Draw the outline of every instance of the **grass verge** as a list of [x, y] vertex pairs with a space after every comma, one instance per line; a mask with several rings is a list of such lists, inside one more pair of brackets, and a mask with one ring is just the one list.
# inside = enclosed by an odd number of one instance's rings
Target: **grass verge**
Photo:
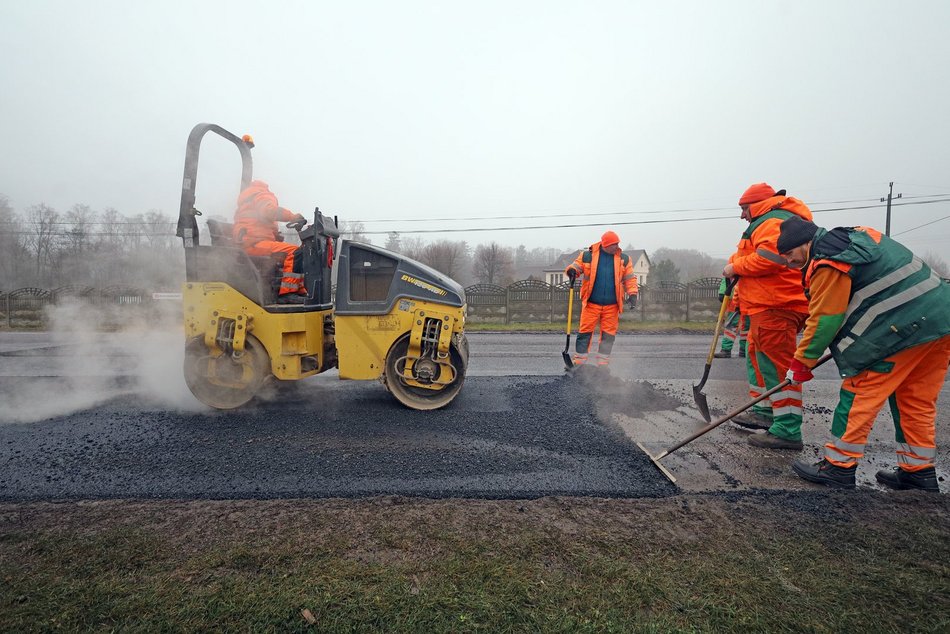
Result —
[[950, 506], [943, 495], [859, 493], [816, 493], [685, 496], [655, 500], [612, 500], [553, 498], [530, 501], [427, 500], [411, 499], [153, 502], [102, 502], [0, 505], [0, 631], [65, 630], [418, 631], [946, 631], [950, 623]]

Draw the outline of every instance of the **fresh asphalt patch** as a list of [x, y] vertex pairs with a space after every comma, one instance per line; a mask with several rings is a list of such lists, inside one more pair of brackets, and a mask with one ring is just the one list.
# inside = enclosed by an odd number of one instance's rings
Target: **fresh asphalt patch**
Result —
[[36, 422], [0, 424], [0, 499], [8, 501], [111, 498], [240, 499], [353, 497], [381, 495], [517, 499], [555, 495], [627, 498], [669, 496], [678, 491], [618, 428], [597, 418], [606, 411], [644, 412], [678, 405], [648, 383], [623, 380], [592, 367], [558, 377], [469, 377], [457, 400], [442, 410], [421, 412], [402, 407], [377, 383], [310, 380], [273, 389], [268, 398], [236, 411], [175, 412], [132, 396], [122, 396], [76, 413]]

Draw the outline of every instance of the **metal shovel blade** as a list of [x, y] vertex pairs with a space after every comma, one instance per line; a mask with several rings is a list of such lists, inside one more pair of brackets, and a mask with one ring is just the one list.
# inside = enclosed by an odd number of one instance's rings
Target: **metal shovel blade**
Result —
[[711, 417], [706, 396], [702, 391], [702, 386], [693, 386], [693, 390], [694, 400], [697, 407], [704, 420], [708, 423], [711, 422]]
[[562, 351], [562, 357], [564, 361], [565, 367], [567, 370], [571, 370], [575, 367], [570, 353], [566, 351]]
[[694, 401], [702, 416], [707, 423], [711, 421], [711, 417], [706, 396], [702, 391], [710, 372], [711, 367], [711, 363], [708, 362], [705, 367], [702, 378], [698, 385], [692, 386], [693, 388]]

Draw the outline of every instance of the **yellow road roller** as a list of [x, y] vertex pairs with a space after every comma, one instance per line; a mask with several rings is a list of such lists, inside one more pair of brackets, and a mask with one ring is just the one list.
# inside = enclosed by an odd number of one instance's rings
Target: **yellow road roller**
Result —
[[184, 377], [190, 390], [202, 403], [218, 409], [233, 409], [246, 404], [269, 382], [298, 380], [338, 367], [340, 379], [378, 379], [403, 406], [423, 410], [437, 409], [451, 403], [463, 385], [468, 359], [468, 345], [464, 334], [465, 290], [455, 281], [421, 263], [376, 246], [341, 239], [337, 223], [315, 209], [313, 221], [287, 225], [297, 231], [301, 244], [295, 256], [295, 271], [303, 274], [307, 294], [303, 303], [277, 304], [281, 258], [252, 256], [232, 240], [232, 224], [214, 220], [206, 221], [211, 245], [200, 245], [195, 193], [200, 143], [209, 131], [236, 145], [242, 158], [241, 192], [252, 180], [251, 138], [238, 137], [214, 124], [198, 124], [188, 136], [177, 233], [184, 245], [186, 278], [183, 287], [185, 343]]

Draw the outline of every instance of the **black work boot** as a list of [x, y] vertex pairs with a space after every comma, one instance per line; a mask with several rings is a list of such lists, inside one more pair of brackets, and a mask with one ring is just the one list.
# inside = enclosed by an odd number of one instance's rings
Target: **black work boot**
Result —
[[732, 354], [731, 355], [731, 351], [720, 350], [719, 352], [714, 353], [713, 357], [718, 359], [722, 358], [731, 358]]
[[920, 489], [928, 492], [939, 493], [939, 488], [936, 475], [936, 471], [934, 467], [930, 467], [917, 471], [911, 472], [898, 468], [894, 471], [886, 470], [881, 470], [876, 473], [876, 480], [888, 487], [899, 490], [912, 489]]
[[840, 467], [823, 459], [813, 464], [798, 460], [792, 464], [793, 471], [804, 480], [825, 485], [834, 488], [855, 489], [855, 481], [856, 465], [851, 467]]
[[794, 450], [798, 451], [803, 449], [803, 444], [801, 440], [790, 440], [779, 437], [769, 432], [761, 434], [753, 434], [748, 437], [748, 443], [753, 446], [773, 449]]
[[767, 430], [771, 427], [773, 423], [772, 419], [752, 411], [747, 411], [736, 416], [731, 420], [736, 424], [746, 428]]

